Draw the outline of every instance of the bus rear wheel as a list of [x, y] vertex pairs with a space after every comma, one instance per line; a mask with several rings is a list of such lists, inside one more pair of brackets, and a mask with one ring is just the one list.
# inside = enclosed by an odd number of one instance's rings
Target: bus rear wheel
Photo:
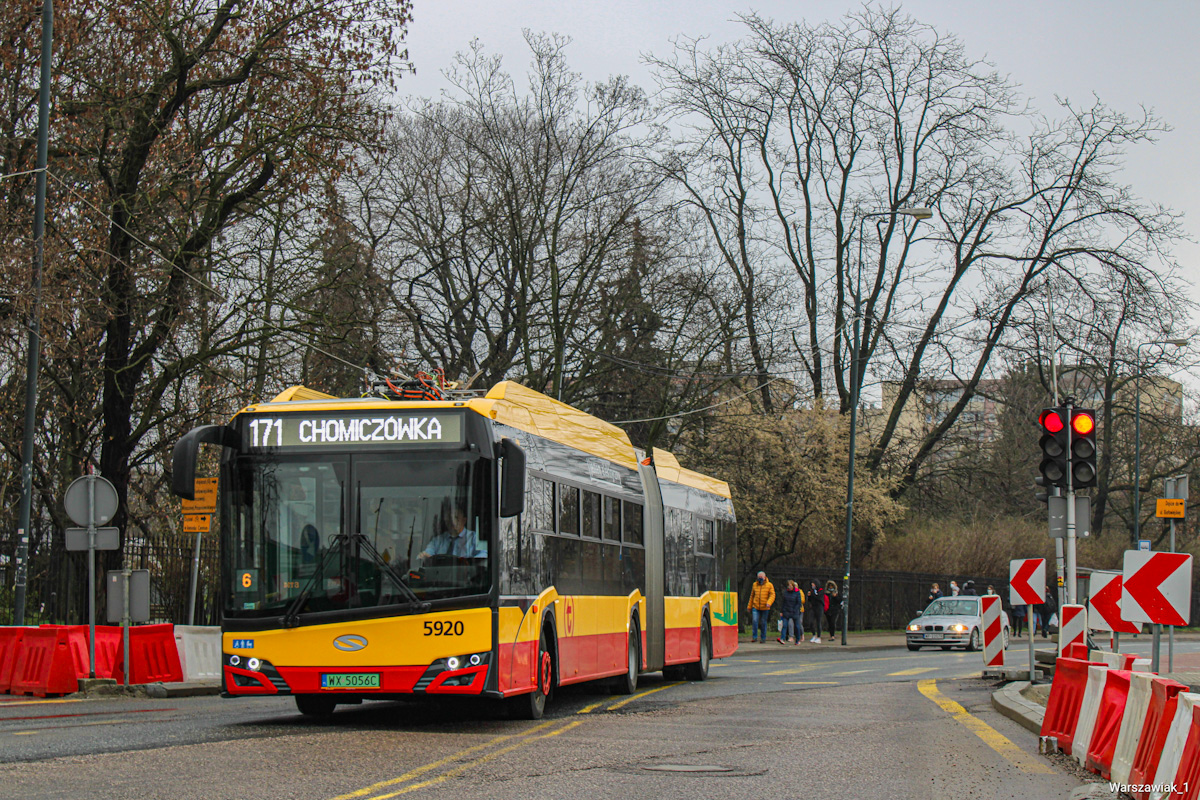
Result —
[[711, 631], [708, 619], [704, 618], [701, 625], [698, 661], [684, 665], [683, 670], [684, 677], [690, 681], [705, 681], [708, 675], [712, 650]]
[[336, 700], [332, 697], [306, 694], [295, 695], [295, 701], [299, 712], [305, 716], [321, 718], [328, 718], [333, 714], [337, 704]]
[[627, 668], [626, 673], [612, 679], [612, 688], [615, 693], [628, 695], [636, 692], [638, 683], [638, 676], [641, 664], [640, 647], [640, 631], [636, 623], [631, 623], [627, 643]]
[[548, 638], [544, 628], [539, 639], [537, 659], [535, 663], [535, 686], [532, 692], [516, 696], [508, 701], [510, 716], [517, 719], [537, 720], [542, 718], [548, 698], [552, 695], [553, 677], [553, 659], [548, 646]]

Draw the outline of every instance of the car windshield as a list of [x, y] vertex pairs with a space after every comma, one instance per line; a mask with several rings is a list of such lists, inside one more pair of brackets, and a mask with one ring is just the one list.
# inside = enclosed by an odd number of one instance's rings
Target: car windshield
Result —
[[942, 598], [931, 603], [924, 612], [925, 616], [939, 615], [944, 616], [978, 616], [978, 601], [974, 599], [950, 598]]
[[460, 455], [348, 456], [322, 453], [318, 455], [240, 458], [231, 464], [233, 490], [222, 500], [229, 503], [222, 558], [228, 587], [226, 613], [234, 617], [284, 613], [291, 615], [395, 605], [427, 600], [487, 593], [490, 586], [490, 542], [488, 462]]

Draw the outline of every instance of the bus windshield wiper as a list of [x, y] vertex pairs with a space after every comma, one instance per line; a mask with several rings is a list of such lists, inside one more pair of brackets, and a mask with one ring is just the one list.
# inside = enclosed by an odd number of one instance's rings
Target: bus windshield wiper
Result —
[[422, 600], [407, 584], [391, 565], [388, 561], [383, 558], [366, 535], [360, 532], [355, 535], [359, 542], [360, 546], [371, 558], [374, 563], [388, 574], [410, 602], [410, 604], [416, 604], [420, 610], [426, 610], [430, 604]]
[[299, 613], [307, 601], [318, 577], [323, 576], [326, 564], [331, 556], [346, 541], [347, 535], [338, 533], [334, 535], [334, 544], [325, 550], [313, 573], [306, 582], [300, 593], [288, 606], [280, 622], [281, 626], [285, 628], [296, 627], [299, 623]]

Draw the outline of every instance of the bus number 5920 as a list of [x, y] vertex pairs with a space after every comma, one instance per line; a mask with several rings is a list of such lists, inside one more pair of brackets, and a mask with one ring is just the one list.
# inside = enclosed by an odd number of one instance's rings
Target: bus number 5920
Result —
[[437, 620], [437, 621], [424, 621], [424, 636], [439, 636], [462, 635], [464, 631], [464, 624], [460, 621], [447, 621]]

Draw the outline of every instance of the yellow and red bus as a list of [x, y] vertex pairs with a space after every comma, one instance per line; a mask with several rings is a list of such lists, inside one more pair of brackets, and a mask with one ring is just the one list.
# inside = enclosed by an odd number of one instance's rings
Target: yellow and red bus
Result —
[[389, 396], [340, 399], [300, 386], [238, 412], [228, 425], [199, 426], [180, 439], [173, 453], [173, 491], [191, 498], [200, 444], [221, 445], [220, 500], [223, 690], [227, 696], [293, 695], [302, 714], [327, 716], [338, 704], [421, 695], [472, 695], [505, 700], [515, 715], [538, 719], [557, 686], [607, 678], [617, 692], [633, 693], [640, 673], [659, 671], [692, 680], [705, 680], [710, 659], [731, 655], [737, 646], [735, 515], [726, 483], [686, 469], [667, 451], [639, 452], [620, 428], [513, 382], [502, 382], [482, 396], [434, 392], [439, 399], [404, 400]]

